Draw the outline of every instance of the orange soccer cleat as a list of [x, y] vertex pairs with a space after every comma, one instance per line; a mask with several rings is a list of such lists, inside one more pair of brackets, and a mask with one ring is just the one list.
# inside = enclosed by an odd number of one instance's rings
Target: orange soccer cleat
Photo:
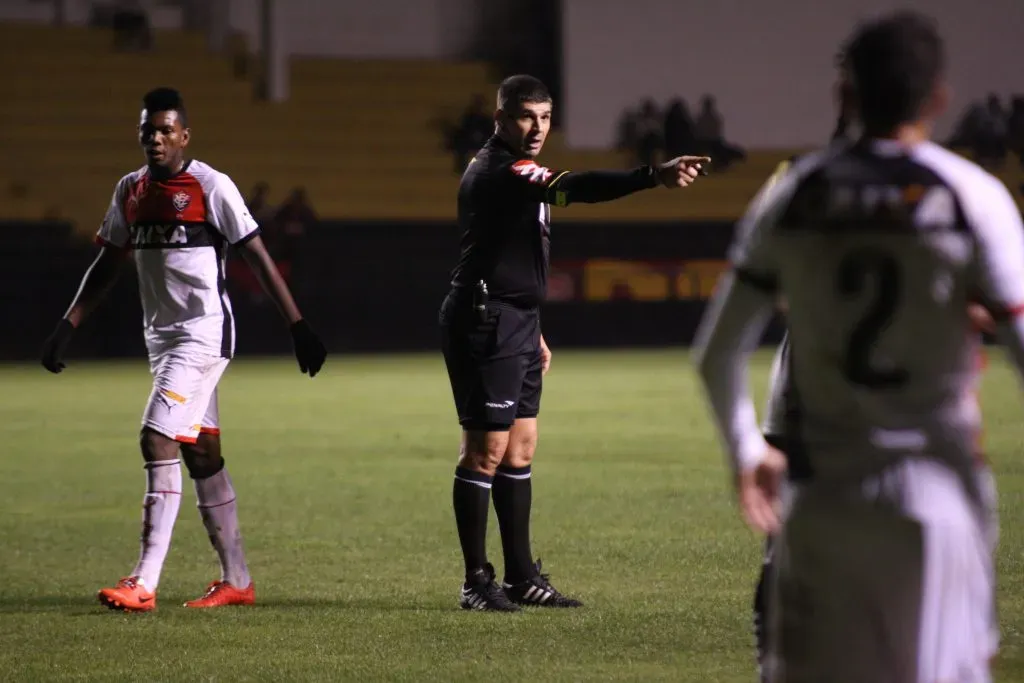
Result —
[[210, 584], [205, 595], [198, 599], [185, 603], [185, 607], [194, 608], [207, 608], [234, 605], [252, 605], [255, 601], [255, 585], [252, 581], [247, 588], [240, 589], [227, 582], [217, 580]]
[[118, 610], [126, 612], [142, 612], [154, 610], [156, 606], [156, 593], [146, 589], [138, 577], [127, 577], [119, 580], [114, 587], [101, 589], [98, 593], [98, 598], [101, 603], [113, 610]]

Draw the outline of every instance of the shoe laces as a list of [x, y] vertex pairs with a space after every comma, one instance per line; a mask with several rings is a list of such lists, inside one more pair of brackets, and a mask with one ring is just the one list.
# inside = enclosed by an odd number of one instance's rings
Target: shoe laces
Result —
[[560, 592], [550, 583], [550, 575], [546, 573], [541, 573], [541, 561], [538, 559], [535, 565], [537, 572], [530, 580], [535, 585], [547, 591], [551, 592], [553, 596], [561, 596]]
[[204, 598], [210, 597], [219, 591], [224, 584], [225, 586], [224, 582], [218, 580], [211, 583], [208, 587], [206, 592], [203, 597]]

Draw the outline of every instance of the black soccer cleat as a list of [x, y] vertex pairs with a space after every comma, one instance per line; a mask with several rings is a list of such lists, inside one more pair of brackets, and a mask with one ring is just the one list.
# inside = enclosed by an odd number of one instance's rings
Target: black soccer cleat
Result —
[[495, 580], [496, 575], [493, 566], [489, 563], [469, 574], [461, 590], [459, 602], [461, 608], [468, 610], [514, 612], [518, 611], [522, 608], [510, 601], [505, 591]]
[[510, 600], [518, 605], [529, 606], [567, 608], [574, 608], [583, 606], [582, 601], [563, 595], [550, 583], [548, 575], [541, 573], [541, 563], [539, 559], [534, 565], [535, 575], [529, 579], [513, 585], [504, 583], [503, 587]]

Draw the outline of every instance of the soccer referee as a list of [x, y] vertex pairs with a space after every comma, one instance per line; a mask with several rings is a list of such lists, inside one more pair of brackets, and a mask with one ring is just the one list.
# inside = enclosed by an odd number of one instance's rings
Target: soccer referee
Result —
[[[532, 494], [531, 465], [535, 451], [542, 382], [552, 357], [542, 335], [538, 309], [546, 290], [549, 256], [550, 206], [609, 201], [661, 185], [670, 188], [686, 187], [696, 179], [708, 157], [684, 156], [659, 165], [632, 169], [573, 172], [548, 169], [535, 162], [550, 128], [553, 103], [546, 87], [536, 78], [520, 74], [506, 79], [498, 89], [494, 134], [467, 167], [458, 192], [458, 219], [462, 234], [460, 259], [452, 274], [452, 287], [439, 312], [443, 352], [463, 433], [453, 492], [453, 506], [467, 574], [459, 600], [463, 609], [517, 611], [521, 606], [578, 607], [581, 603], [556, 591], [532, 557], [529, 530]], [[499, 585], [484, 548], [491, 492], [500, 528], [505, 565], [504, 581]]]

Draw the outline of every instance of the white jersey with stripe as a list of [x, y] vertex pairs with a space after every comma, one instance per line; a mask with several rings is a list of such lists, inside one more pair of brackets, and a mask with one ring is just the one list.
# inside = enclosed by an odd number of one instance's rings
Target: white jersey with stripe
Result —
[[118, 182], [109, 208], [96, 238], [103, 244], [132, 251], [138, 275], [145, 339], [150, 356], [159, 356], [174, 348], [231, 358], [234, 352], [235, 330], [230, 301], [225, 288], [226, 247], [239, 245], [259, 234], [259, 228], [249, 213], [237, 188], [228, 176], [199, 161], [192, 160], [178, 173], [167, 179], [154, 179], [145, 167], [125, 176]]
[[[899, 457], [920, 455], [944, 461], [958, 471], [970, 472], [980, 417], [973, 394], [977, 359], [977, 338], [966, 315], [969, 301], [979, 296], [994, 311], [1017, 313], [1024, 302], [1024, 229], [1018, 209], [1002, 183], [976, 165], [930, 142], [907, 148], [891, 142], [875, 141], [856, 145], [835, 145], [802, 159], [760, 194], [741, 224], [731, 255], [737, 287], [764, 292], [756, 311], [770, 310], [779, 296], [786, 301], [791, 368], [789, 394], [797, 419], [786, 419], [786, 440], [800, 445], [816, 478], [859, 478], [882, 470]], [[709, 387], [720, 427], [739, 466], [755, 458], [762, 442], [749, 406], [735, 403], [734, 389]], [[731, 293], [724, 290], [705, 327], [731, 326], [713, 318], [728, 316]], [[717, 331], [705, 329], [702, 344]], [[751, 333], [742, 330], [728, 333], [734, 337]]]
[[920, 454], [949, 459], [959, 468], [959, 459], [973, 450], [979, 415], [964, 408], [971, 402], [977, 349], [967, 316], [968, 301], [978, 293], [1005, 307], [1024, 302], [1024, 253], [1020, 215], [1002, 184], [973, 164], [929, 142], [910, 149], [878, 142], [868, 147], [838, 147], [805, 160], [780, 179], [733, 258], [737, 271], [751, 281], [774, 288], [787, 300], [791, 374], [800, 419], [788, 429], [809, 453], [822, 453], [809, 464], [815, 472], [874, 471], [886, 466], [894, 455]]

